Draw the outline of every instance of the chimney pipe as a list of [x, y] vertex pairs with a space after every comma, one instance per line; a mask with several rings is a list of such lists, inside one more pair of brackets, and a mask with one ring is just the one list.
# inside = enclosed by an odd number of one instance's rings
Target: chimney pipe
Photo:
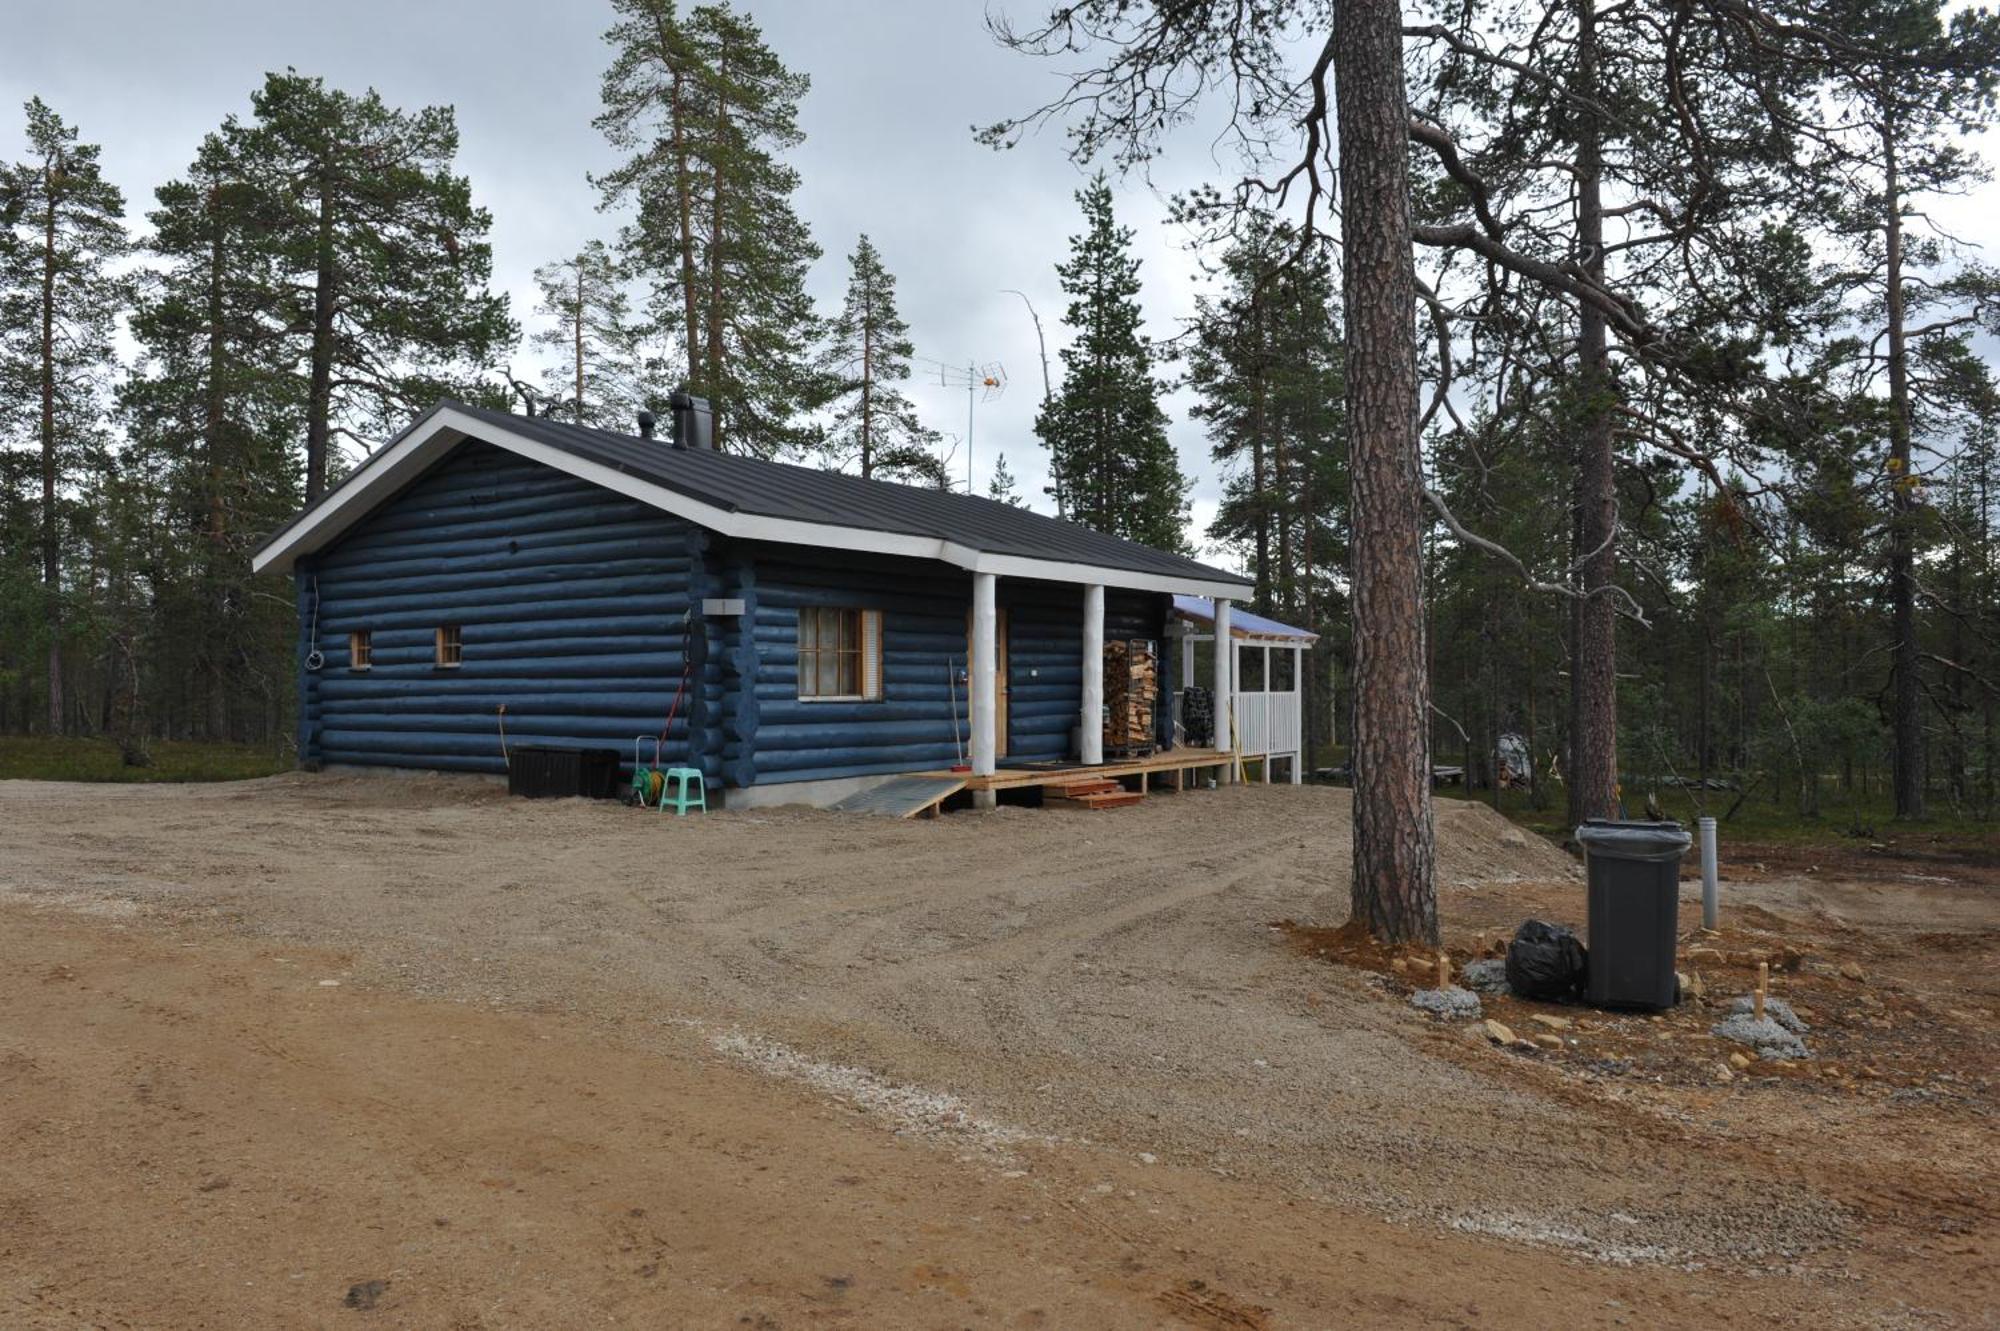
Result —
[[650, 410], [640, 410], [637, 414], [637, 421], [640, 437], [649, 440], [655, 438], [655, 416]]
[[713, 417], [709, 399], [692, 395], [684, 391], [677, 391], [670, 396], [673, 431], [673, 448], [708, 450], [713, 449]]

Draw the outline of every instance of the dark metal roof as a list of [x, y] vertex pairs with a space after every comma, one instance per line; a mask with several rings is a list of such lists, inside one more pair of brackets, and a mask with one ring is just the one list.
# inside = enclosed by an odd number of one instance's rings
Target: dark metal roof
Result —
[[1067, 562], [1166, 576], [1252, 585], [1241, 575], [1002, 502], [958, 493], [892, 483], [735, 454], [674, 447], [668, 442], [449, 402], [441, 404], [514, 434], [619, 471], [715, 507], [739, 513], [948, 540], [985, 553]]

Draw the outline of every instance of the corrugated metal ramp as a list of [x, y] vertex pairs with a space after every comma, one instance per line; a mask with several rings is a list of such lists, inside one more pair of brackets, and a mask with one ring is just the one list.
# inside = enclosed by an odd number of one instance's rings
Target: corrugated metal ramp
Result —
[[909, 818], [933, 809], [945, 799], [963, 789], [969, 781], [964, 777], [908, 776], [893, 779], [885, 783], [847, 797], [830, 806], [832, 810], [898, 818]]

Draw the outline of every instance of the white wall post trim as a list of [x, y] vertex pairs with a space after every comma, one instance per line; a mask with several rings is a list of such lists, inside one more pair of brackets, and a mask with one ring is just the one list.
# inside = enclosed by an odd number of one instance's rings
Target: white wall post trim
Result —
[[975, 573], [973, 578], [972, 635], [970, 662], [971, 765], [974, 776], [988, 776], [996, 771], [996, 732], [997, 710], [995, 669], [997, 660], [995, 595], [997, 578], [993, 573]]
[[1103, 680], [1105, 587], [1101, 584], [1088, 584], [1084, 589], [1081, 655], [1082, 677], [1080, 759], [1084, 765], [1097, 765], [1103, 763], [1103, 721], [1104, 689]]
[[[1231, 727], [1231, 708], [1234, 680], [1234, 641], [1232, 629], [1232, 602], [1225, 598], [1217, 598], [1214, 603], [1214, 713], [1215, 747], [1221, 753], [1233, 752], [1233, 739]], [[1225, 783], [1233, 779], [1233, 764], [1225, 765], [1223, 779]]]

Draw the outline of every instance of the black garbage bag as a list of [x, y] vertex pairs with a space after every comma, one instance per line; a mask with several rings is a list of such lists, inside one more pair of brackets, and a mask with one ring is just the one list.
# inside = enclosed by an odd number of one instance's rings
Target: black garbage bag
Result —
[[1505, 960], [1505, 975], [1515, 996], [1546, 1001], [1570, 1001], [1579, 997], [1586, 987], [1588, 962], [1585, 948], [1570, 928], [1533, 919], [1524, 922], [1509, 945]]

